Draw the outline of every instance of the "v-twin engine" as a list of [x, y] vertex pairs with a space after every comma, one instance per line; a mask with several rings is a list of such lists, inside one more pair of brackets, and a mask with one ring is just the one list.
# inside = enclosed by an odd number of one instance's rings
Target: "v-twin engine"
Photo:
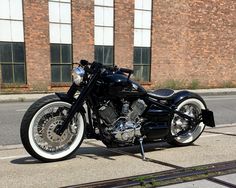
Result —
[[100, 115], [102, 118], [106, 126], [105, 128], [105, 132], [110, 136], [107, 136], [111, 139], [115, 139], [116, 142], [123, 144], [129, 144], [134, 142], [135, 138], [135, 137], [139, 137], [141, 136], [141, 132], [140, 131], [142, 119], [141, 120], [140, 115], [143, 113], [147, 106], [143, 100], [137, 99], [139, 100], [134, 101], [131, 106], [128, 101], [123, 101], [121, 112], [117, 112], [117, 111], [112, 102], [108, 102], [106, 106], [102, 106], [99, 110]]

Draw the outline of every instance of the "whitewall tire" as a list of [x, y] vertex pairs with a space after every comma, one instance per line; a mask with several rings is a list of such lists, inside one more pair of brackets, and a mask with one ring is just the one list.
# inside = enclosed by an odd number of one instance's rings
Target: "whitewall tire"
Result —
[[65, 102], [61, 101], [56, 95], [50, 95], [38, 100], [28, 109], [23, 118], [21, 125], [21, 136], [22, 142], [26, 150], [34, 157], [44, 162], [52, 162], [65, 159], [72, 155], [77, 149], [83, 141], [85, 127], [84, 114], [77, 113], [72, 122], [69, 126], [65, 131], [62, 136], [58, 136], [54, 131], [55, 127], [62, 123], [65, 118], [68, 111], [72, 104]]
[[[204, 130], [205, 126], [202, 122], [190, 129], [189, 126], [190, 126], [187, 120], [185, 120], [177, 115], [174, 115], [174, 118], [172, 119], [170, 132], [167, 139], [167, 142], [172, 145], [177, 146], [184, 146], [192, 144], [195, 140], [197, 140]], [[196, 118], [197, 116], [201, 114], [201, 109], [206, 109], [205, 105], [198, 99], [194, 98], [190, 98], [179, 103], [177, 107], [177, 110], [182, 112], [192, 117]], [[183, 133], [184, 134], [180, 134], [181, 132], [180, 131], [184, 132]], [[187, 129], [184, 131], [183, 130]]]

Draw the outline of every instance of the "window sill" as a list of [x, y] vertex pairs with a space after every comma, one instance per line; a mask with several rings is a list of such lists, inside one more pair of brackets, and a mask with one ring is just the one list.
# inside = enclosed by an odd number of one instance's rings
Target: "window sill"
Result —
[[133, 80], [141, 85], [148, 85], [146, 86], [152, 85], [152, 82], [150, 81], [142, 81], [133, 79]]
[[142, 85], [147, 86], [149, 86], [153, 84], [149, 81], [142, 81], [138, 82]]
[[70, 82], [56, 83], [54, 83], [56, 82], [52, 83], [51, 82], [51, 87], [69, 87], [73, 84]]
[[11, 83], [5, 84], [7, 83], [2, 83], [1, 86], [2, 89], [7, 88], [28, 88], [28, 85], [26, 84], [19, 84]]

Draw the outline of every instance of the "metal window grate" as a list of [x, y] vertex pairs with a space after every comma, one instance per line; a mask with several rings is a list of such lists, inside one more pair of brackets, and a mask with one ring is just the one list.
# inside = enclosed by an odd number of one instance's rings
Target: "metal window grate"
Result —
[[136, 80], [141, 81], [150, 81], [150, 77], [151, 59], [151, 48], [149, 47], [134, 47], [134, 75]]
[[24, 43], [20, 42], [0, 42], [0, 61], [1, 69], [2, 83], [11, 84], [24, 84], [26, 83], [25, 64], [25, 50]]
[[71, 71], [72, 67], [71, 54], [72, 56], [71, 49], [71, 45], [69, 44], [51, 44], [50, 48], [51, 52], [51, 78], [53, 83], [66, 83], [71, 82]]
[[112, 66], [113, 66], [113, 64], [114, 50], [113, 46], [105, 46], [95, 45], [95, 61], [99, 62], [105, 65]]

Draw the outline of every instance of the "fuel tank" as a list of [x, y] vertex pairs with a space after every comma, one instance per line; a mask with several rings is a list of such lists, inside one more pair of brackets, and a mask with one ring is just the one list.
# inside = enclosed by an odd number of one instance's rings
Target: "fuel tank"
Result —
[[125, 74], [118, 73], [114, 73], [114, 74], [107, 75], [103, 77], [104, 82], [106, 83], [108, 94], [113, 96], [121, 98], [126, 97], [138, 97], [142, 96], [146, 94], [146, 90], [144, 88], [134, 81], [130, 80]]

